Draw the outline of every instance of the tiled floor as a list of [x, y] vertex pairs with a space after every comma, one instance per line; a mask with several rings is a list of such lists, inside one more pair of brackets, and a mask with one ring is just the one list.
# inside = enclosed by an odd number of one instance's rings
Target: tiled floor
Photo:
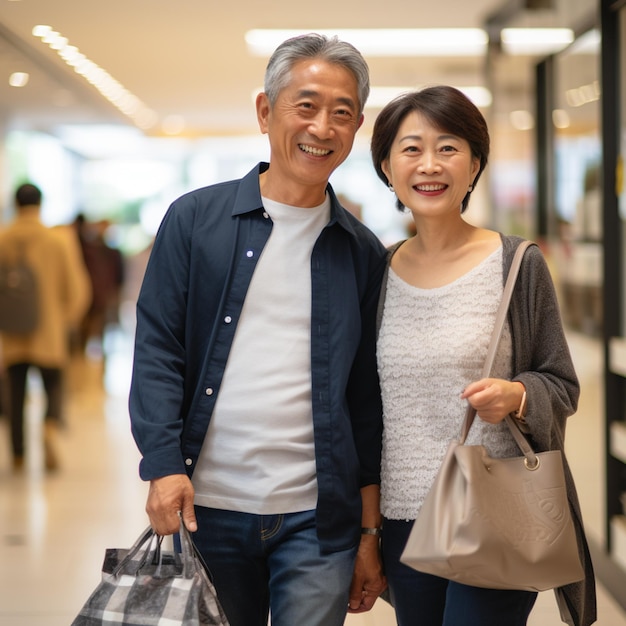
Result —
[[[40, 422], [41, 399], [36, 378], [32, 385], [28, 424], [31, 452], [25, 472], [17, 477], [9, 469], [8, 435], [5, 420], [0, 420], [0, 626], [69, 626], [77, 611], [99, 580], [99, 569], [105, 548], [129, 546], [148, 524], [144, 510], [146, 487], [137, 476], [138, 455], [129, 432], [126, 398], [130, 365], [128, 341], [121, 334], [109, 337], [105, 370], [101, 361], [86, 359], [73, 365], [70, 378], [68, 424], [62, 438], [63, 468], [59, 475], [47, 476], [41, 472], [41, 450], [37, 445]], [[600, 401], [600, 349], [595, 342], [575, 336], [570, 340], [584, 388], [580, 411], [571, 421], [568, 433], [568, 452], [578, 484], [589, 534], [597, 538], [602, 537], [602, 425]], [[394, 626], [393, 610], [380, 600], [370, 613], [347, 617], [348, 626]], [[552, 593], [542, 593], [529, 622], [530, 626], [553, 626], [560, 623]], [[599, 585], [599, 626], [626, 626], [626, 616]]]

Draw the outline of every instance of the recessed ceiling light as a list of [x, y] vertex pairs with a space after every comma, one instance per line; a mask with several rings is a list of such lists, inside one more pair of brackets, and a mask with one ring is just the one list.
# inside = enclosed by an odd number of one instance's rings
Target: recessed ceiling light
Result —
[[552, 118], [553, 124], [556, 128], [560, 129], [564, 129], [569, 127], [571, 123], [569, 114], [566, 110], [562, 109], [554, 109], [552, 112]]
[[29, 79], [29, 74], [25, 72], [15, 72], [10, 75], [9, 80], [9, 85], [15, 87], [23, 87], [28, 83]]
[[515, 110], [510, 113], [509, 117], [512, 125], [515, 129], [523, 131], [531, 130], [534, 126], [534, 119], [533, 114], [526, 110]]

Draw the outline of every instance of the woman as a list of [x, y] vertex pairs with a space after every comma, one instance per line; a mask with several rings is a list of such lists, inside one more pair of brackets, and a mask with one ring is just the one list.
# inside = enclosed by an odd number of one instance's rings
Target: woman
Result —
[[[521, 455], [503, 418], [511, 413], [524, 423], [537, 451], [563, 449], [566, 418], [575, 412], [580, 389], [561, 324], [555, 292], [545, 261], [537, 245], [527, 250], [490, 378], [479, 379], [508, 269], [520, 239], [470, 225], [462, 216], [487, 162], [490, 141], [486, 122], [478, 109], [458, 90], [443, 85], [400, 96], [383, 108], [374, 125], [371, 149], [377, 175], [396, 194], [398, 209], [411, 211], [417, 234], [390, 249], [389, 267], [381, 298], [378, 355], [384, 413], [381, 507], [384, 518], [383, 557], [392, 601], [400, 626], [524, 626], [535, 602], [537, 593], [471, 587], [415, 571], [399, 562], [402, 550], [451, 440], [458, 436], [468, 401], [478, 412], [467, 442], [484, 445], [492, 456], [505, 457]], [[565, 468], [586, 580], [557, 590], [563, 618], [578, 626], [595, 622], [595, 585], [571, 471]]]

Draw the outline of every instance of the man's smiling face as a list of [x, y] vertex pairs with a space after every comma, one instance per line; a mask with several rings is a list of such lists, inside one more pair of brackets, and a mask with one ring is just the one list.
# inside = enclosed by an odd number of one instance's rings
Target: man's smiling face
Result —
[[293, 199], [311, 196], [310, 207], [323, 201], [323, 192], [331, 174], [347, 157], [352, 147], [355, 135], [363, 120], [360, 110], [357, 81], [351, 72], [340, 65], [332, 64], [320, 59], [308, 59], [297, 63], [292, 67], [290, 83], [280, 91], [273, 108], [264, 94], [260, 94], [257, 100], [257, 114], [261, 131], [268, 134], [271, 148], [270, 167], [266, 181], [271, 198], [285, 203], [307, 206]]

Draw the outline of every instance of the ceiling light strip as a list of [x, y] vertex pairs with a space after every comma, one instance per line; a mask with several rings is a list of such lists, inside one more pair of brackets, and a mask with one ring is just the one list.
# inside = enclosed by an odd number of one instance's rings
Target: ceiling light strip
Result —
[[[337, 36], [342, 40], [350, 42], [366, 57], [409, 57], [482, 56], [486, 54], [489, 41], [488, 33], [482, 28], [426, 28], [422, 29], [314, 29], [314, 32], [329, 36]], [[574, 34], [570, 28], [505, 28], [500, 31], [504, 51], [509, 55], [550, 54], [561, 50], [573, 42]], [[251, 55], [267, 57], [286, 39], [302, 34], [303, 30], [285, 29], [254, 29], [246, 32], [245, 40]]]
[[38, 25], [33, 28], [32, 34], [46, 44], [60, 56], [68, 66], [72, 67], [76, 73], [82, 76], [91, 84], [110, 102], [125, 115], [132, 119], [137, 126], [145, 130], [154, 126], [158, 120], [157, 114], [103, 69], [81, 52], [76, 46], [70, 45], [69, 40], [47, 25]]
[[[488, 42], [487, 32], [478, 28], [450, 28], [442, 29], [313, 29], [317, 33], [328, 36], [335, 36], [354, 45], [365, 56], [374, 57], [397, 56], [401, 57], [422, 56], [481, 56], [486, 53]], [[270, 55], [280, 43], [289, 38], [302, 34], [303, 30], [275, 29], [254, 29], [246, 32], [245, 40], [251, 54], [265, 57]]]

